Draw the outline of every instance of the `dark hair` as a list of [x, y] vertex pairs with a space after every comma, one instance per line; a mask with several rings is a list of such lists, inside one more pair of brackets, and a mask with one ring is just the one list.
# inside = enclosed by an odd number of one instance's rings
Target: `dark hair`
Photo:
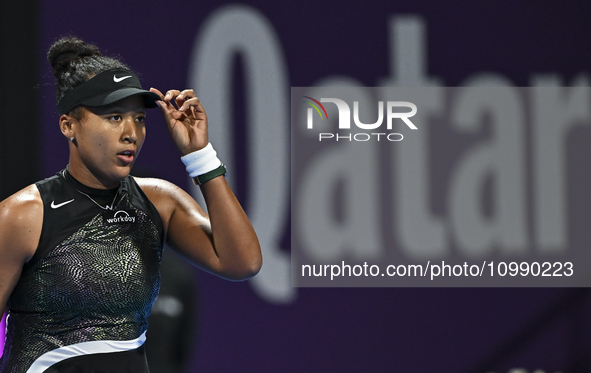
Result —
[[[71, 36], [67, 36], [59, 39], [53, 43], [48, 52], [47, 56], [48, 60], [51, 64], [53, 74], [56, 79], [56, 104], [60, 101], [66, 93], [100, 73], [104, 71], [116, 68], [130, 69], [120, 61], [114, 58], [103, 56], [95, 45], [89, 44], [78, 38]], [[78, 117], [80, 116], [79, 106], [72, 110], [71, 115]]]

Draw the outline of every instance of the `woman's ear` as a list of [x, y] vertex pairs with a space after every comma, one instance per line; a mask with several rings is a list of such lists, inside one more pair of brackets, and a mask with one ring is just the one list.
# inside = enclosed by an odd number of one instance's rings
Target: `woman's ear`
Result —
[[59, 120], [59, 124], [62, 134], [71, 141], [74, 141], [75, 137], [74, 131], [74, 127], [72, 125], [75, 120], [73, 117], [64, 114], [60, 116]]

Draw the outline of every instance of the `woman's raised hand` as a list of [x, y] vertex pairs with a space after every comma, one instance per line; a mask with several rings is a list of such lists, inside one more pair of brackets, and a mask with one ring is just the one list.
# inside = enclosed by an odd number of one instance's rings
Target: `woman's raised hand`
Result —
[[204, 148], [208, 143], [208, 125], [207, 116], [201, 103], [192, 89], [182, 90], [168, 90], [164, 96], [158, 89], [152, 88], [149, 90], [161, 96], [162, 101], [157, 101], [162, 111], [169, 131], [175, 144], [183, 156], [197, 150]]

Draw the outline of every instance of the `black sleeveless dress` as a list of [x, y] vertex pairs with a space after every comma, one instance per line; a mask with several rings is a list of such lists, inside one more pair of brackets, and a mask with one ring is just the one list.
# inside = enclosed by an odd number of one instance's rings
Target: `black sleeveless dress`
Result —
[[64, 170], [54, 176], [36, 183], [44, 204], [43, 227], [38, 248], [32, 259], [24, 266], [20, 279], [8, 301], [7, 338], [3, 356], [0, 360], [0, 373], [33, 373], [148, 372], [143, 346], [148, 325], [147, 319], [158, 294], [160, 283], [159, 268], [164, 240], [163, 225], [158, 212], [131, 176], [126, 177], [116, 190], [98, 190], [84, 186]]

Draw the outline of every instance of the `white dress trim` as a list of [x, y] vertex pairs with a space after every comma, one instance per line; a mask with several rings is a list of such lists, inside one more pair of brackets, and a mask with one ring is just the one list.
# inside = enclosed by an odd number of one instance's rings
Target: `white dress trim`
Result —
[[141, 347], [146, 339], [146, 331], [138, 338], [133, 340], [123, 341], [104, 340], [84, 342], [62, 347], [45, 353], [35, 360], [33, 364], [29, 368], [26, 373], [41, 373], [53, 365], [69, 358], [92, 354], [122, 352], [132, 350]]

